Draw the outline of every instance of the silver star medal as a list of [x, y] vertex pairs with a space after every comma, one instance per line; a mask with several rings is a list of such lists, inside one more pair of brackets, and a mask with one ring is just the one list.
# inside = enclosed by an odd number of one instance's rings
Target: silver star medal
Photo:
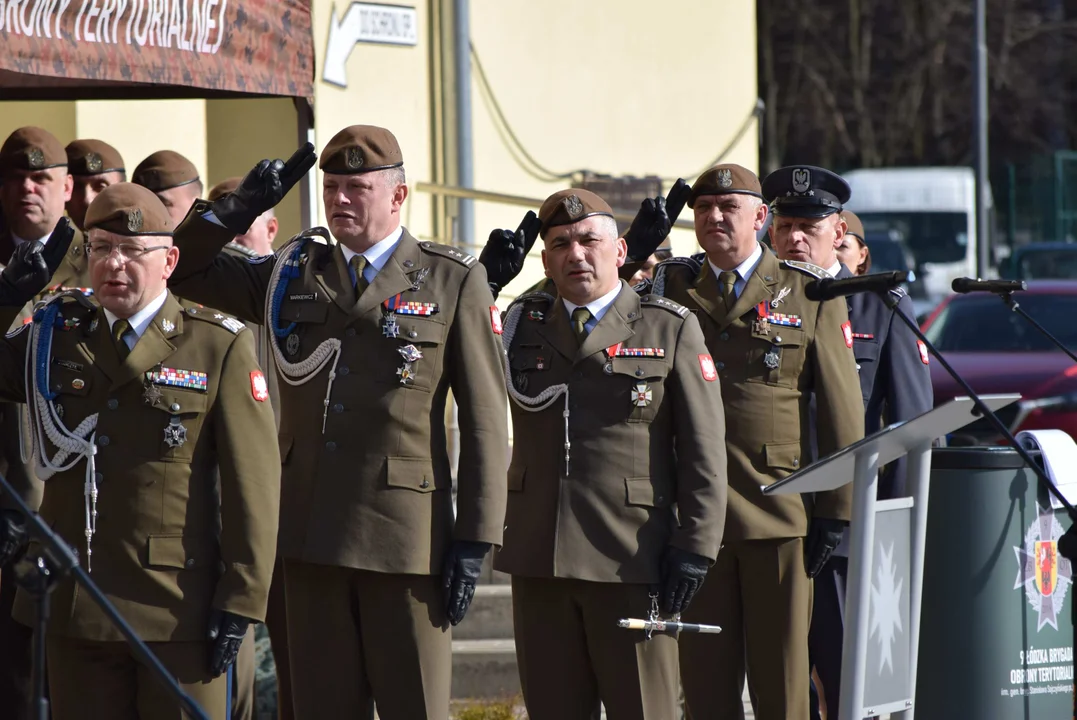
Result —
[[778, 307], [791, 292], [791, 287], [783, 287], [779, 292], [777, 296], [771, 301], [770, 305], [772, 309]]
[[422, 358], [424, 354], [414, 345], [410, 344], [397, 349], [404, 360], [404, 365], [395, 372], [399, 378], [402, 385], [406, 385], [413, 381], [415, 377], [415, 373], [413, 365], [417, 360]]
[[390, 338], [398, 338], [400, 330], [396, 318], [395, 313], [391, 312], [386, 312], [383, 318], [383, 327], [382, 325], [383, 336]]
[[640, 382], [635, 385], [631, 392], [631, 398], [632, 402], [635, 407], [647, 407], [652, 401], [653, 395], [649, 384], [644, 382]]
[[177, 448], [182, 446], [187, 441], [187, 429], [182, 425], [178, 416], [173, 415], [168, 426], [164, 428], [164, 441], [169, 448]]

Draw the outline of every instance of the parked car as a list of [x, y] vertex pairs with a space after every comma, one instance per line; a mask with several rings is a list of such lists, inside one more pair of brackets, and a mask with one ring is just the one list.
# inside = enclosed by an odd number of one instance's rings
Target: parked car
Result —
[[[1077, 438], [1077, 365], [1023, 318], [1013, 311], [996, 295], [980, 293], [948, 296], [922, 325], [925, 335], [978, 394], [1021, 393], [1022, 400], [1001, 410], [998, 415], [1013, 433], [1023, 430], [1058, 428]], [[1077, 349], [1077, 281], [1033, 281], [1028, 281], [1028, 291], [1015, 294], [1021, 308], [1045, 327], [1070, 349]], [[950, 444], [1000, 444], [1005, 440], [986, 419], [981, 419], [950, 437]], [[936, 406], [966, 393], [946, 372], [937, 361], [930, 365]]]
[[1043, 242], [1041, 243], [1032, 243], [1016, 248], [1011, 257], [1006, 259], [1000, 266], [1000, 276], [1008, 279], [1027, 280], [1056, 279], [1077, 279], [1077, 243], [1065, 242]]

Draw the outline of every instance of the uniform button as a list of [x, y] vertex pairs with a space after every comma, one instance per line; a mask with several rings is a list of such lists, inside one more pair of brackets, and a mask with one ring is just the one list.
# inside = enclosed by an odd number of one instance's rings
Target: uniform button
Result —
[[336, 413], [342, 413], [344, 409], [343, 405], [339, 403], [333, 405], [332, 410]]
[[777, 344], [782, 342], [782, 339], [780, 335], [775, 337], [775, 343]]
[[95, 477], [95, 482], [99, 484], [103, 482], [103, 474], [99, 472], [95, 472], [94, 479]]
[[725, 366], [724, 362], [719, 361], [715, 363], [716, 368], [719, 370], [724, 370]]
[[408, 337], [413, 339], [418, 337], [418, 333], [414, 330], [410, 330], [408, 333]]
[[340, 375], [348, 375], [350, 371], [348, 367], [346, 366], [342, 366], [337, 369], [337, 373]]
[[719, 339], [723, 341], [727, 341], [729, 338], [729, 334], [726, 332], [722, 332], [719, 337]]
[[110, 442], [110, 438], [106, 435], [102, 435], [97, 440], [97, 444], [100, 446], [108, 446]]
[[420, 483], [420, 487], [424, 489], [429, 487], [429, 483], [427, 479], [424, 478], [422, 482]]
[[638, 377], [642, 377], [645, 373], [643, 369], [641, 368], [637, 368], [636, 372], [635, 370], [635, 375]]
[[170, 410], [173, 412], [178, 412], [181, 408], [180, 404], [176, 403], [172, 403], [170, 406]]
[[193, 568], [195, 564], [195, 560], [192, 558], [190, 558], [186, 560], [185, 565], [186, 568]]
[[118, 405], [118, 400], [114, 398], [110, 398], [107, 402], [108, 409], [113, 410], [117, 409]]
[[659, 495], [655, 497], [655, 502], [658, 503], [663, 503], [664, 501], [664, 496], [660, 495]]
[[335, 451], [336, 447], [336, 443], [332, 441], [328, 441], [325, 446], [326, 450], [331, 452]]
[[356, 334], [356, 330], [353, 328], [349, 328], [345, 330], [345, 335], [349, 337], [354, 337]]
[[793, 466], [796, 467], [794, 468], [799, 467], [799, 458], [794, 458], [793, 461]]

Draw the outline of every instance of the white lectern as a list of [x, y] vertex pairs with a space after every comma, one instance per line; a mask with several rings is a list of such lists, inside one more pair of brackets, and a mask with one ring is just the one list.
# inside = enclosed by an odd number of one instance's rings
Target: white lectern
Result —
[[[858, 720], [890, 713], [896, 718], [912, 720], [915, 689], [932, 442], [975, 421], [979, 417], [973, 400], [963, 396], [909, 421], [892, 425], [761, 490], [766, 494], [797, 494], [830, 491], [854, 481], [841, 683], [840, 720]], [[876, 501], [878, 468], [908, 454], [908, 479], [905, 497]], [[983, 403], [994, 412], [1020, 399], [1019, 394], [981, 395]]]

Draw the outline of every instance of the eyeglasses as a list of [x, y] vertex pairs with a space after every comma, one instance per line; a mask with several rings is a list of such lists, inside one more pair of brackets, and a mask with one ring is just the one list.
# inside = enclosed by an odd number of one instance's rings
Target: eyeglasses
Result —
[[111, 256], [113, 251], [117, 252], [122, 261], [138, 261], [146, 254], [150, 252], [171, 247], [170, 245], [145, 246], [134, 243], [123, 243], [115, 244], [105, 241], [95, 241], [86, 243], [87, 253], [90, 258], [96, 260], [104, 260]]

